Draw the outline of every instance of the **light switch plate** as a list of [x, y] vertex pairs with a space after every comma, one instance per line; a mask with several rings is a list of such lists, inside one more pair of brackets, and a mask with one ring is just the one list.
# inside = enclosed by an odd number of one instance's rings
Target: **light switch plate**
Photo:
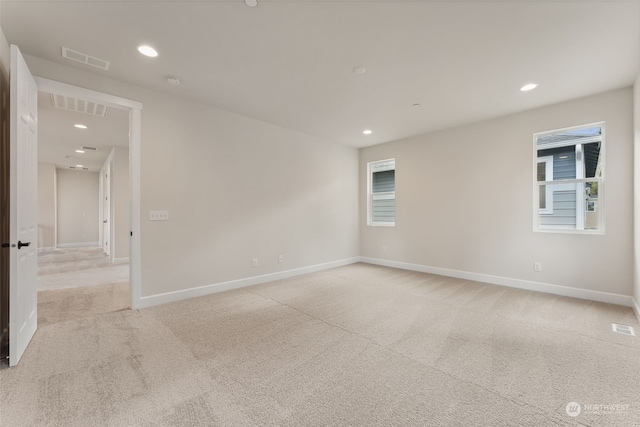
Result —
[[154, 221], [165, 221], [169, 220], [169, 212], [167, 211], [150, 211], [149, 216], [149, 220]]

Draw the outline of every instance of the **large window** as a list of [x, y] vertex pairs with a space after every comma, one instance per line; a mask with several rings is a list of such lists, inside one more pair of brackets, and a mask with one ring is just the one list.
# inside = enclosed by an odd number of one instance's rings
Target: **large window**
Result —
[[595, 233], [602, 234], [604, 230], [603, 200], [604, 196], [604, 123], [583, 126], [542, 133], [534, 135], [535, 164], [534, 191], [534, 231], [544, 231]]
[[368, 225], [395, 226], [395, 159], [388, 159], [386, 160], [368, 163]]

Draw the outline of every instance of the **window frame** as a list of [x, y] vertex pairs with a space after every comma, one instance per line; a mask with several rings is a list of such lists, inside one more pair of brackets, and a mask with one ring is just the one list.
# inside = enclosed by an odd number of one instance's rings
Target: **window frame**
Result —
[[[545, 181], [553, 181], [553, 155], [549, 156], [537, 157], [536, 172], [536, 183], [537, 181], [537, 165], [541, 163], [545, 163]], [[550, 185], [545, 186], [545, 208], [538, 208], [539, 215], [553, 215], [553, 192]], [[539, 198], [538, 200], [537, 206], [540, 207]], [[540, 193], [538, 190], [538, 198]], [[537, 150], [536, 153], [537, 156]]]
[[[390, 158], [388, 159], [380, 160], [367, 163], [367, 226], [374, 226], [395, 227], [396, 223], [396, 216], [395, 203], [396, 199], [395, 180], [395, 172], [394, 175], [394, 191], [388, 192], [375, 193], [375, 195], [381, 198], [394, 199], [394, 221], [374, 221], [373, 216], [373, 202], [374, 198], [373, 187], [373, 172], [383, 172], [391, 170], [396, 171], [396, 158]], [[374, 170], [375, 165], [389, 163], [393, 161], [393, 166], [380, 169]]]
[[[545, 233], [584, 234], [605, 235], [605, 209], [606, 145], [606, 125], [604, 121], [591, 123], [535, 133], [533, 135], [533, 231]], [[574, 144], [563, 144], [566, 146], [570, 145], [575, 146], [593, 142], [600, 142], [599, 154], [600, 158], [600, 177], [585, 178], [583, 173], [576, 171], [576, 179], [564, 179], [553, 181], [537, 181], [538, 150], [538, 138], [558, 133], [584, 129], [596, 127], [601, 128], [601, 134], [592, 138], [585, 138]], [[546, 185], [545, 197], [549, 200], [547, 191], [561, 186], [565, 187], [574, 186], [578, 189], [596, 181], [598, 188], [598, 204], [597, 229], [564, 228], [557, 226], [540, 226], [540, 218], [545, 215], [539, 207], [540, 202], [539, 197], [541, 185]], [[560, 143], [543, 149], [556, 148], [564, 145]], [[585, 215], [587, 202], [586, 197], [583, 202]], [[576, 228], [581, 221], [576, 217]], [[576, 159], [577, 163], [583, 159]], [[576, 206], [578, 202], [576, 198]]]

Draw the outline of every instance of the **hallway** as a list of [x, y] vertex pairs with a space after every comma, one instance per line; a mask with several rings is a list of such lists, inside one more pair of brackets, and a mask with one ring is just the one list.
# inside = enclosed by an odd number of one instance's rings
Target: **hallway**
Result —
[[43, 325], [92, 316], [98, 314], [113, 312], [128, 308], [130, 301], [129, 278], [129, 264], [111, 264], [101, 248], [68, 248], [40, 253], [38, 261], [38, 325]]

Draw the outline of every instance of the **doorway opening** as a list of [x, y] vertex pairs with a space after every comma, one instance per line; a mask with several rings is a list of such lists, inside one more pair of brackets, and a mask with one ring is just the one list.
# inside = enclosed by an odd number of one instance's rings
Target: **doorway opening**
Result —
[[95, 101], [66, 95], [54, 94], [40, 90], [38, 94], [38, 253], [38, 324], [40, 325], [128, 308], [130, 303], [129, 268], [130, 201], [129, 182], [129, 122], [128, 111], [108, 106]]
[[42, 325], [135, 307], [140, 294], [137, 263], [139, 251], [139, 185], [140, 103], [46, 79], [35, 77], [38, 87], [39, 132], [38, 167], [39, 220], [38, 225], [39, 248], [38, 261], [38, 324]]

